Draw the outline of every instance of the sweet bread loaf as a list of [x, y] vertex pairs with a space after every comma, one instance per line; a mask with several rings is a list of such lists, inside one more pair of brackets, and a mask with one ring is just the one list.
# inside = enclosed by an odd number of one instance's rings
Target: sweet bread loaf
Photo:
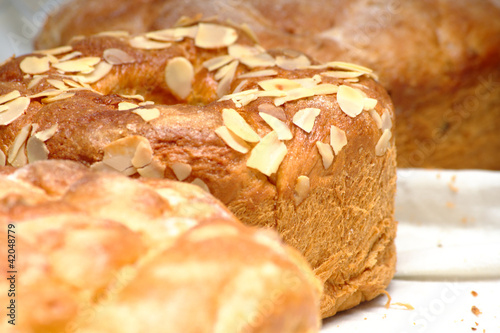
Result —
[[394, 119], [393, 106], [385, 90], [373, 79], [375, 75], [370, 69], [344, 62], [317, 63], [301, 52], [266, 50], [254, 42], [252, 34], [238, 27], [213, 21], [202, 21], [181, 27], [132, 36], [122, 32], [110, 32], [75, 40], [70, 45], [12, 59], [0, 68], [0, 96], [5, 112], [0, 113], [0, 148], [7, 163], [16, 167], [42, 159], [66, 159], [78, 161], [94, 169], [117, 171], [132, 177], [168, 178], [196, 184], [207, 190], [220, 200], [245, 224], [276, 229], [285, 242], [304, 255], [323, 284], [322, 315], [328, 316], [381, 294], [394, 274], [396, 224], [393, 217], [396, 175], [394, 138], [392, 134]]
[[[75, 162], [51, 160], [36, 163], [0, 174], [0, 245], [7, 250], [7, 231], [14, 241], [15, 257], [9, 269], [6, 250], [0, 264], [2, 272], [13, 271], [15, 297], [2, 292], [0, 299], [6, 305], [14, 298], [16, 309], [13, 317], [2, 320], [0, 326], [2, 332], [181, 332], [318, 332], [320, 323], [319, 302], [321, 287], [303, 258], [282, 243], [274, 232], [243, 226], [221, 203], [196, 186], [167, 180], [137, 181], [115, 173], [95, 173]], [[9, 282], [3, 272], [0, 284], [3, 290], [9, 290]]]
[[500, 136], [496, 133], [500, 125], [500, 7], [498, 1], [450, 0], [428, 1], [358, 0], [354, 1], [330, 0], [305, 1], [301, 0], [266, 1], [262, 0], [225, 0], [201, 1], [195, 0], [105, 1], [81, 1], [71, 2], [49, 18], [36, 43], [37, 47], [48, 48], [64, 43], [74, 36], [108, 30], [125, 30], [136, 33], [168, 27], [178, 22], [181, 17], [216, 16], [221, 20], [228, 19], [239, 24], [245, 23], [252, 27], [262, 45], [268, 48], [285, 47], [300, 50], [322, 61], [333, 59], [357, 63], [373, 69], [379, 74], [381, 83], [389, 92], [394, 102], [398, 120], [395, 133], [398, 152], [398, 166], [404, 167], [473, 168], [500, 169]]

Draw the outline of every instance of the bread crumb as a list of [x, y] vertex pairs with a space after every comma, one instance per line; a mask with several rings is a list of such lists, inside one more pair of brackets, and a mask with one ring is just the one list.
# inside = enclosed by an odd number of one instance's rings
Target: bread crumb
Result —
[[475, 291], [471, 291], [471, 295], [475, 297], [479, 296], [477, 295], [479, 294]]
[[455, 204], [451, 202], [446, 202], [446, 206], [449, 208], [455, 208]]
[[471, 311], [474, 315], [478, 316], [483, 313], [475, 306], [472, 306]]
[[414, 307], [411, 305], [407, 303], [403, 303], [397, 302], [396, 303], [392, 303], [391, 305], [395, 305], [403, 307], [407, 310], [414, 310]]

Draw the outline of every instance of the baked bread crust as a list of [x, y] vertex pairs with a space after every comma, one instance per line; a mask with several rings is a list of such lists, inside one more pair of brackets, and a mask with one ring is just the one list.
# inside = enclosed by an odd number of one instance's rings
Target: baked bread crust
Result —
[[[17, 257], [15, 264], [17, 272], [16, 295], [19, 316], [14, 327], [5, 321], [0, 324], [3, 332], [155, 332], [162, 326], [173, 332], [318, 332], [320, 324], [319, 305], [321, 286], [303, 258], [292, 249], [282, 243], [274, 232], [244, 226], [217, 200], [196, 186], [168, 180], [134, 180], [116, 173], [94, 173], [76, 162], [52, 160], [28, 165], [9, 174], [0, 174], [0, 183], [10, 185], [0, 187], [0, 221], [2, 225], [0, 244], [7, 249], [7, 225], [14, 225]], [[6, 257], [0, 265], [5, 272], [8, 261]], [[8, 291], [8, 282], [4, 277], [0, 283]], [[0, 298], [9, 304], [6, 292]]]
[[[13, 59], [0, 68], [0, 97], [16, 91], [31, 101], [25, 112], [6, 126], [0, 126], [1, 149], [11, 164], [18, 165], [26, 160], [25, 145], [29, 161], [41, 155], [46, 158], [76, 160], [97, 169], [118, 170], [128, 175], [177, 179], [200, 184], [220, 200], [245, 224], [276, 229], [285, 241], [304, 255], [325, 287], [321, 308], [325, 317], [375, 297], [384, 291], [394, 273], [396, 224], [393, 217], [396, 174], [394, 138], [391, 134], [394, 121], [393, 106], [385, 90], [374, 80], [371, 70], [350, 64], [334, 62], [323, 65], [311, 61], [303, 54], [290, 51], [265, 52], [243, 33], [230, 45], [208, 49], [196, 46], [207, 42], [186, 36], [181, 41], [163, 42], [160, 49], [146, 50], [139, 47], [154, 45], [166, 32], [133, 37], [107, 33], [74, 41], [71, 46], [55, 56], [29, 55]], [[88, 86], [71, 89], [63, 85], [88, 79], [84, 74], [61, 72], [61, 58], [78, 51], [76, 59], [97, 59], [96, 73], [102, 65], [109, 66], [109, 72]], [[182, 89], [168, 80], [168, 67], [175, 63], [191, 64], [193, 76], [189, 93], [181, 99]], [[238, 28], [208, 22], [192, 24], [174, 31], [181, 34], [214, 27], [230, 35]], [[42, 76], [28, 75], [24, 70], [34, 57], [54, 62]], [[129, 59], [130, 63], [106, 65], [105, 54], [118, 49], [126, 53], [114, 58]], [[220, 91], [233, 63], [236, 68], [225, 93]], [[266, 114], [282, 123], [273, 130], [264, 119]], [[242, 142], [251, 134], [242, 123], [246, 123], [260, 142]], [[229, 62], [212, 69], [214, 59], [227, 59], [230, 46]], [[157, 115], [151, 119], [137, 115], [138, 110]], [[134, 103], [135, 110], [119, 110], [125, 103]], [[157, 104], [138, 106], [142, 97]], [[241, 153], [231, 140], [250, 150]], [[233, 59], [241, 48], [251, 53], [239, 54], [238, 62]], [[229, 127], [232, 139], [219, 131]], [[132, 98], [119, 94], [140, 95]], [[223, 95], [236, 90], [240, 93]], [[38, 149], [30, 152], [31, 145]]]
[[249, 0], [200, 1], [194, 0], [173, 1], [163, 0], [136, 1], [72, 1], [49, 18], [36, 43], [37, 47], [48, 48], [65, 42], [75, 35], [93, 33], [106, 30], [126, 30], [136, 33], [164, 28], [175, 24], [181, 16], [194, 17], [200, 14], [207, 18], [215, 14], [222, 20], [229, 19], [237, 23], [248, 23], [256, 33], [262, 45], [268, 48], [285, 47], [300, 50], [322, 61], [334, 59], [357, 63], [373, 69], [380, 75], [380, 81], [389, 92], [395, 105], [398, 121], [396, 128], [399, 167], [476, 168], [500, 170], [500, 137], [496, 134], [500, 125], [500, 20], [500, 8], [497, 1], [452, 0], [400, 1], [385, 0], [329, 1], [305, 1], [301, 0], [279, 1]]

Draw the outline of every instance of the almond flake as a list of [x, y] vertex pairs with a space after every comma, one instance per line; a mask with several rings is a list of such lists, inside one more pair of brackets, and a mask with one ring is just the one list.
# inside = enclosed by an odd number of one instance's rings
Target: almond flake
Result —
[[232, 93], [233, 94], [240, 92], [241, 92], [248, 82], [248, 80], [246, 79], [244, 80], [243, 80], [237, 85]]
[[339, 153], [346, 144], [347, 146], [347, 138], [345, 132], [339, 128], [333, 125], [331, 125], [330, 134], [330, 144], [332, 147], [336, 155], [340, 154]]
[[21, 96], [20, 92], [18, 90], [14, 90], [6, 94], [0, 96], [0, 104], [3, 104], [13, 100]]
[[291, 80], [298, 83], [304, 88], [314, 88], [322, 81], [321, 76], [316, 74], [311, 78], [304, 78]]
[[203, 66], [210, 72], [220, 68], [226, 65], [232, 61], [234, 60], [234, 58], [228, 55], [222, 55], [224, 56], [215, 57], [208, 60], [203, 63]]
[[63, 81], [59, 80], [51, 79], [47, 79], [47, 82], [57, 89], [61, 90], [65, 90], [69, 89]]
[[166, 167], [156, 160], [153, 160], [151, 163], [142, 168], [137, 169], [137, 171], [142, 177], [149, 178], [160, 178], [158, 179], [164, 178], [164, 174]]
[[31, 129], [31, 123], [21, 128], [21, 129], [16, 136], [12, 144], [8, 150], [8, 158], [7, 160], [9, 164], [15, 167], [19, 167], [24, 165], [28, 162], [24, 151], [26, 142], [29, 136]]
[[76, 94], [73, 92], [65, 92], [58, 95], [44, 98], [41, 101], [46, 104], [61, 100], [62, 100], [73, 97]]
[[277, 75], [279, 73], [275, 70], [271, 69], [266, 69], [268, 70], [263, 70], [250, 72], [242, 74], [239, 75], [238, 78], [252, 78], [256, 77], [273, 76]]
[[150, 147], [149, 141], [145, 138], [141, 136], [131, 136], [116, 140], [105, 146], [104, 149], [103, 163], [127, 175], [131, 175], [135, 173], [135, 168], [132, 163], [132, 160], [136, 154], [137, 148], [142, 142], [145, 147]]
[[381, 118], [382, 124], [381, 122], [381, 127], [380, 127], [383, 131], [388, 130], [392, 128], [392, 122], [391, 117], [388, 111], [386, 110], [385, 110], [382, 115]]
[[293, 138], [293, 136], [290, 130], [286, 124], [277, 118], [269, 114], [263, 112], [259, 112], [259, 114], [263, 119], [278, 135], [278, 139], [281, 140], [289, 140]]
[[95, 66], [95, 70], [91, 73], [89, 74], [80, 74], [73, 77], [76, 80], [83, 84], [90, 84], [94, 83], [98, 81], [107, 75], [111, 70], [113, 66], [112, 65], [107, 63], [107, 62], [102, 61]]
[[300, 88], [303, 86], [298, 82], [296, 82], [292, 80], [281, 78], [276, 78], [274, 79], [264, 80], [257, 83], [263, 89], [267, 91], [272, 90], [289, 91], [295, 89]]
[[46, 72], [50, 69], [49, 58], [47, 57], [38, 57], [31, 56], [24, 58], [19, 65], [21, 70], [25, 73], [30, 74], [41, 74]]
[[261, 67], [271, 67], [275, 65], [276, 64], [276, 60], [270, 55], [269, 54], [264, 52], [257, 55], [243, 57], [239, 59], [241, 63], [250, 68]]
[[[33, 135], [35, 136], [40, 140], [44, 142], [48, 140], [57, 132], [58, 128], [58, 124], [56, 124], [47, 129], [36, 133]], [[34, 126], [36, 124], [33, 124], [33, 128]]]
[[34, 87], [43, 79], [47, 77], [46, 75], [35, 75], [26, 88], [31, 89]]
[[8, 110], [4, 111], [0, 113], [0, 125], [7, 125], [11, 123], [23, 114], [28, 108], [30, 104], [30, 98], [26, 97], [19, 97], [3, 105], [8, 106]]
[[6, 157], [5, 153], [1, 150], [0, 151], [0, 166], [5, 166], [6, 164]]
[[375, 122], [375, 125], [376, 123], [378, 129], [381, 129], [382, 127], [382, 121], [381, 117], [375, 109], [371, 109], [370, 111], [369, 109], [369, 113]]
[[160, 41], [180, 41], [187, 37], [194, 39], [196, 36], [198, 30], [198, 26], [193, 26], [189, 27], [179, 27], [172, 29], [167, 29], [150, 32], [145, 35], [149, 38]]
[[141, 106], [147, 106], [156, 104], [154, 102], [154, 101], [145, 101], [138, 104]]
[[0, 105], [0, 113], [5, 111], [9, 109], [10, 108], [6, 105]]
[[135, 99], [140, 101], [144, 101], [145, 100], [144, 96], [138, 94], [134, 95], [131, 95], [119, 94], [119, 96], [127, 99]]
[[257, 134], [245, 120], [236, 110], [232, 109], [223, 109], [222, 114], [224, 125], [236, 135], [242, 139], [248, 142], [258, 142], [260, 139], [259, 135]]
[[190, 183], [197, 186], [201, 188], [207, 192], [210, 193], [209, 187], [207, 185], [204, 181], [199, 178], [196, 178]]
[[322, 72], [321, 75], [324, 76], [329, 77], [342, 79], [349, 78], [356, 78], [363, 75], [365, 73], [360, 72], [344, 71], [329, 71], [325, 72]]
[[296, 205], [299, 205], [307, 196], [310, 190], [310, 181], [309, 177], [305, 176], [298, 176], [296, 184], [294, 190], [294, 200]]
[[177, 162], [171, 165], [171, 169], [172, 169], [176, 177], [179, 181], [182, 181], [188, 178], [192, 171], [192, 167], [189, 164]]
[[258, 38], [254, 31], [253, 31], [247, 23], [244, 23], [240, 25], [240, 29], [241, 28], [243, 32], [245, 32], [248, 36], [254, 43], [259, 44]]
[[143, 36], [137, 36], [130, 39], [129, 43], [133, 48], [151, 50], [164, 49], [169, 47], [173, 44], [169, 43], [159, 42], [150, 40]]
[[62, 71], [67, 72], [80, 72], [84, 74], [91, 73], [95, 68], [93, 67], [101, 61], [101, 57], [84, 57], [74, 60], [70, 60], [53, 64], [53, 67]]
[[234, 61], [224, 67], [228, 68], [224, 76], [220, 81], [218, 85], [216, 90], [218, 98], [219, 97], [221, 97], [228, 93], [230, 90], [231, 85], [233, 81], [236, 71], [238, 67], [239, 63], [238, 61]]
[[324, 143], [320, 141], [317, 141], [316, 144], [318, 150], [322, 158], [322, 162], [325, 170], [326, 169], [327, 169], [332, 165], [334, 157], [333, 152], [331, 145]]
[[338, 89], [337, 96], [337, 101], [342, 111], [349, 116], [354, 118], [358, 115], [363, 111], [364, 103], [364, 98], [359, 90], [345, 85], [341, 85]]
[[308, 57], [304, 55], [300, 55], [299, 57], [294, 58], [290, 58], [282, 56], [280, 56], [276, 57], [276, 65], [281, 68], [292, 71], [294, 70], [306, 68], [311, 65], [311, 63]]
[[75, 51], [73, 52], [63, 56], [62, 58], [58, 59], [58, 62], [63, 62], [71, 60], [80, 56], [84, 54], [83, 53], [79, 51]]
[[183, 57], [175, 57], [169, 61], [165, 69], [165, 80], [169, 88], [174, 95], [180, 99], [184, 100], [188, 97], [192, 90], [192, 83], [194, 76], [194, 69], [190, 61]]
[[58, 55], [70, 52], [72, 51], [72, 47], [70, 46], [60, 46], [62, 47], [51, 48], [53, 49], [39, 50], [33, 52], [37, 54], [52, 55]]
[[233, 44], [237, 40], [238, 36], [237, 31], [232, 28], [214, 24], [208, 23], [200, 23], [198, 26], [198, 30], [195, 39], [195, 45], [198, 47], [208, 49], [226, 47]]
[[105, 61], [112, 65], [116, 65], [127, 64], [136, 62], [136, 59], [124, 51], [120, 49], [116, 48], [109, 48], [111, 49], [106, 49], [103, 53], [103, 57]]
[[27, 148], [27, 155], [28, 163], [34, 163], [35, 161], [46, 160], [48, 159], [48, 156], [49, 152], [44, 142], [37, 137], [35, 136], [31, 136], [27, 141], [26, 150]]
[[282, 108], [269, 103], [263, 103], [258, 106], [258, 111], [262, 113], [266, 113], [282, 121], [286, 121], [287, 120], [286, 115]]
[[139, 108], [131, 112], [136, 114], [140, 116], [144, 121], [148, 122], [157, 118], [159, 118], [160, 114], [160, 113], [159, 109], [155, 108], [148, 108], [150, 109], [143, 108]]
[[250, 150], [250, 146], [242, 139], [230, 131], [228, 129], [226, 126], [219, 126], [215, 131], [216, 134], [231, 148], [239, 152], [244, 154], [248, 152]]
[[262, 52], [256, 48], [251, 46], [239, 44], [233, 44], [228, 47], [228, 54], [233, 57], [238, 59], [244, 57], [250, 56], [254, 56]]
[[375, 150], [377, 156], [381, 156], [384, 155], [387, 150], [389, 146], [390, 140], [392, 136], [392, 133], [390, 129], [385, 129], [387, 130], [384, 130], [381, 136], [376, 145]]
[[138, 105], [133, 103], [127, 102], [120, 102], [118, 105], [118, 110], [120, 111], [124, 111], [134, 109], [139, 107]]
[[73, 88], [81, 88], [84, 87], [80, 84], [72, 80], [68, 79], [63, 79], [63, 82], [67, 85]]
[[312, 131], [316, 117], [319, 115], [321, 110], [316, 108], [306, 108], [298, 111], [293, 117], [293, 123], [308, 133]]
[[134, 154], [131, 160], [132, 165], [136, 168], [142, 168], [148, 164], [150, 164], [153, 158], [153, 151], [148, 141], [141, 141], [137, 146]]
[[368, 111], [374, 109], [376, 106], [378, 102], [377, 99], [376, 99], [365, 97], [364, 100], [364, 105], [363, 109]]
[[338, 91], [338, 86], [331, 84], [320, 84], [311, 88], [299, 88], [288, 91], [286, 96], [277, 98], [273, 101], [276, 106], [279, 106], [287, 102], [309, 97], [317, 95], [323, 95], [332, 94]]
[[277, 171], [287, 153], [287, 149], [285, 144], [279, 140], [276, 132], [271, 131], [253, 148], [246, 164], [247, 166], [258, 170], [267, 176], [269, 176]]
[[372, 69], [359, 65], [351, 63], [336, 61], [332, 62], [327, 62], [328, 67], [333, 68], [346, 70], [358, 72], [368, 74], [372, 73], [373, 71]]
[[60, 94], [64, 92], [62, 90], [54, 89], [48, 89], [39, 93], [28, 96], [26, 96], [32, 99], [33, 99], [41, 97], [55, 96]]

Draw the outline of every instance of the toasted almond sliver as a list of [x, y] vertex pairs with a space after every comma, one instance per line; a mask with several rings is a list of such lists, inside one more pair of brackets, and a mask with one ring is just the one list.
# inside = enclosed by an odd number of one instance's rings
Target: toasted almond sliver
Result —
[[386, 110], [385, 110], [382, 115], [381, 118], [382, 123], [380, 128], [384, 131], [392, 128], [392, 122], [391, 117], [388, 111]]
[[8, 158], [7, 160], [9, 164], [16, 167], [21, 166], [26, 164], [27, 160], [18, 160], [22, 163], [14, 163], [18, 155], [24, 155], [25, 157], [24, 151], [25, 143], [29, 136], [31, 129], [31, 123], [21, 128], [21, 129], [16, 136], [12, 144], [8, 150]]
[[364, 74], [363, 72], [343, 71], [328, 71], [320, 73], [323, 76], [337, 78], [356, 78], [363, 75]]
[[3, 105], [8, 106], [8, 110], [4, 111], [0, 113], [0, 125], [7, 125], [11, 123], [23, 114], [28, 108], [30, 104], [30, 98], [26, 97], [19, 97]]
[[282, 121], [286, 121], [287, 120], [286, 115], [284, 111], [281, 107], [276, 107], [275, 105], [268, 103], [263, 103], [258, 106], [258, 111], [262, 113], [266, 113]]
[[80, 74], [73, 77], [76, 80], [83, 84], [91, 84], [96, 82], [105, 77], [111, 70], [113, 66], [104, 61], [102, 61], [96, 65], [95, 69], [92, 73], [88, 74]]
[[95, 70], [94, 66], [98, 64], [102, 59], [99, 57], [85, 57], [74, 60], [70, 60], [51, 65], [55, 68], [65, 72], [80, 72], [84, 74], [90, 73]]
[[21, 61], [20, 66], [21, 70], [25, 73], [30, 74], [41, 74], [47, 72], [50, 68], [49, 58], [47, 56], [43, 57], [40, 57], [28, 56]]
[[271, 67], [275, 65], [276, 64], [276, 60], [270, 55], [269, 54], [264, 52], [257, 55], [243, 57], [239, 59], [241, 63], [250, 68], [261, 67]]
[[35, 136], [40, 140], [44, 142], [51, 138], [58, 130], [58, 124], [56, 124], [47, 129], [36, 133], [33, 135]]
[[380, 130], [382, 127], [382, 121], [381, 117], [376, 110], [372, 109], [368, 111], [370, 112], [369, 113], [375, 122], [375, 123]]
[[297, 178], [297, 181], [294, 190], [294, 200], [296, 205], [299, 205], [307, 196], [310, 190], [310, 181], [309, 177], [305, 176], [302, 175]]
[[6, 164], [6, 157], [5, 153], [1, 150], [0, 151], [0, 166], [5, 166]]
[[337, 96], [337, 101], [342, 111], [349, 116], [354, 118], [358, 115], [363, 111], [364, 103], [364, 98], [359, 90], [345, 85], [341, 85], [338, 89]]
[[21, 96], [20, 92], [18, 90], [14, 90], [6, 94], [0, 96], [0, 104], [3, 104], [13, 100]]
[[83, 53], [79, 51], [75, 51], [65, 55], [59, 59], [58, 58], [58, 62], [63, 62], [71, 60], [80, 56], [84, 54]]
[[232, 93], [232, 94], [237, 93], [243, 91], [243, 87], [245, 87], [248, 82], [248, 81], [249, 80], [245, 79], [241, 81], [235, 88]]
[[201, 188], [207, 192], [210, 193], [210, 191], [208, 186], [204, 181], [199, 178], [196, 178], [190, 183], [197, 186]]
[[169, 61], [165, 69], [165, 80], [168, 86], [174, 95], [180, 99], [186, 99], [192, 91], [192, 82], [194, 78], [194, 70], [193, 66], [189, 60], [183, 57], [175, 57]]
[[216, 93], [219, 98], [223, 96], [229, 92], [232, 83], [237, 69], [239, 64], [239, 62], [235, 60], [235, 61], [231, 62], [230, 64], [226, 65], [228, 69], [224, 76], [220, 81], [217, 87]]
[[274, 101], [274, 105], [278, 106], [282, 105], [287, 102], [296, 100], [317, 95], [325, 95], [332, 94], [338, 91], [338, 86], [331, 84], [324, 83], [326, 84], [320, 84], [316, 86], [309, 88], [299, 88], [288, 91], [286, 96], [277, 98]]
[[160, 114], [160, 113], [159, 109], [155, 108], [147, 108], [149, 109], [143, 108], [138, 108], [131, 112], [136, 114], [140, 116], [144, 121], [148, 122], [157, 118], [159, 118]]
[[358, 72], [364, 73], [368, 74], [373, 72], [373, 70], [369, 68], [359, 65], [351, 63], [345, 62], [335, 61], [333, 62], [329, 62], [327, 63], [328, 67], [332, 68], [341, 69]]
[[274, 79], [264, 80], [257, 83], [263, 89], [267, 91], [273, 90], [288, 91], [302, 87], [302, 85], [298, 82], [292, 80], [281, 78], [276, 78]]
[[246, 164], [249, 167], [254, 168], [266, 175], [269, 176], [277, 171], [287, 153], [287, 149], [285, 144], [279, 140], [276, 132], [272, 131], [266, 135], [252, 150]]
[[162, 30], [154, 31], [146, 33], [146, 37], [153, 40], [163, 42], [173, 42], [180, 41], [185, 37], [177, 36], [176, 37], [175, 30], [176, 29], [166, 29]]
[[72, 80], [68, 79], [63, 79], [63, 82], [67, 85], [73, 88], [81, 88], [84, 87], [80, 84]]
[[102, 162], [118, 171], [119, 171], [127, 175], [135, 174], [136, 170], [132, 163], [132, 160], [136, 154], [137, 148], [142, 142], [146, 147], [150, 145], [148, 140], [141, 136], [128, 136], [130, 137], [121, 138], [110, 143], [104, 147], [104, 154]]
[[65, 92], [58, 95], [44, 98], [42, 99], [42, 103], [46, 103], [46, 104], [61, 100], [62, 100], [73, 97], [76, 94], [73, 92]]
[[213, 71], [222, 67], [234, 60], [234, 58], [228, 55], [223, 55], [221, 56], [212, 58], [204, 62], [203, 65], [209, 71]]
[[250, 56], [254, 56], [262, 52], [258, 48], [251, 46], [240, 44], [233, 44], [228, 47], [228, 54], [233, 57], [238, 59], [244, 57]]
[[141, 106], [147, 106], [156, 104], [154, 102], [154, 101], [145, 101], [138, 104]]
[[376, 145], [375, 150], [377, 156], [381, 156], [384, 155], [387, 150], [389, 146], [390, 140], [392, 136], [392, 133], [390, 129], [385, 129], [387, 130], [384, 130], [381, 136]]
[[62, 81], [60, 80], [51, 79], [47, 79], [47, 82], [57, 89], [62, 90], [66, 90], [70, 88]]
[[142, 177], [149, 178], [156, 178], [160, 179], [164, 178], [164, 175], [166, 167], [156, 160], [153, 160], [151, 163], [142, 168], [137, 169], [137, 171]]
[[198, 30], [195, 39], [195, 45], [198, 47], [208, 49], [226, 47], [233, 44], [238, 38], [238, 34], [236, 30], [232, 28], [220, 25], [208, 23], [200, 23], [198, 26]]
[[236, 135], [242, 139], [248, 142], [258, 142], [260, 139], [259, 135], [257, 134], [245, 120], [236, 110], [232, 109], [223, 109], [222, 116], [224, 125]]
[[250, 150], [250, 146], [242, 139], [230, 131], [228, 129], [226, 126], [219, 126], [215, 131], [216, 134], [231, 148], [239, 152], [244, 154], [248, 152]]
[[330, 134], [330, 144], [332, 147], [336, 155], [340, 154], [339, 153], [346, 144], [347, 146], [347, 138], [345, 132], [339, 128], [333, 125], [331, 125]]
[[0, 113], [5, 111], [9, 109], [10, 108], [6, 105], [0, 105]]
[[34, 95], [26, 96], [32, 99], [36, 98], [41, 97], [55, 96], [60, 94], [64, 92], [62, 90], [54, 89], [48, 89]]
[[42, 80], [48, 76], [45, 75], [35, 75], [26, 88], [31, 89], [34, 87]]
[[133, 103], [127, 102], [120, 102], [118, 105], [118, 110], [120, 111], [124, 111], [134, 109], [139, 107], [138, 105]]
[[259, 114], [264, 120], [278, 135], [278, 139], [281, 140], [289, 140], [293, 138], [293, 135], [287, 125], [283, 122], [277, 118], [273, 116], [266, 113], [260, 112]]
[[301, 55], [295, 58], [290, 58], [282, 56], [277, 56], [276, 59], [276, 64], [277, 66], [286, 70], [291, 70], [291, 71], [299, 69], [306, 68], [311, 65], [311, 63], [308, 57], [304, 55]]
[[136, 62], [136, 59], [124, 51], [120, 49], [116, 48], [109, 48], [111, 49], [106, 49], [103, 53], [103, 57], [105, 61], [112, 65], [116, 65], [127, 64]]
[[188, 178], [192, 171], [192, 167], [189, 164], [185, 163], [176, 162], [171, 165], [171, 168], [174, 173], [176, 177], [179, 181], [182, 181]]
[[131, 99], [135, 99], [140, 101], [144, 101], [145, 100], [144, 96], [138, 94], [132, 95], [119, 94], [119, 96], [123, 97], [124, 98]]
[[317, 140], [316, 145], [318, 150], [322, 158], [322, 162], [325, 170], [326, 169], [327, 169], [332, 165], [334, 157], [332, 148], [330, 144], [327, 144]]
[[27, 141], [26, 147], [28, 163], [33, 163], [37, 161], [43, 160], [47, 160], [49, 152], [44, 142], [37, 137], [35, 136], [31, 136]]
[[153, 151], [149, 142], [145, 141], [141, 141], [137, 146], [134, 154], [131, 160], [132, 165], [136, 168], [142, 168], [148, 164], [152, 163], [153, 155]]
[[378, 102], [378, 100], [376, 99], [365, 97], [364, 100], [364, 105], [363, 109], [368, 111], [374, 109], [376, 106]]
[[51, 48], [53, 49], [39, 50], [33, 52], [37, 54], [52, 55], [58, 55], [70, 52], [72, 51], [72, 47], [70, 46], [59, 46], [61, 47]]
[[273, 76], [277, 75], [278, 73], [276, 70], [272, 69], [265, 69], [267, 70], [262, 70], [250, 72], [242, 74], [239, 75], [238, 78], [252, 78], [256, 77]]
[[319, 115], [321, 110], [316, 108], [306, 108], [299, 110], [293, 117], [293, 123], [308, 133], [310, 133], [311, 132], [315, 122], [316, 117]]
[[146, 37], [142, 36], [137, 36], [130, 39], [129, 43], [133, 48], [151, 50], [164, 49], [169, 47], [173, 44], [169, 43], [159, 42], [148, 39]]

